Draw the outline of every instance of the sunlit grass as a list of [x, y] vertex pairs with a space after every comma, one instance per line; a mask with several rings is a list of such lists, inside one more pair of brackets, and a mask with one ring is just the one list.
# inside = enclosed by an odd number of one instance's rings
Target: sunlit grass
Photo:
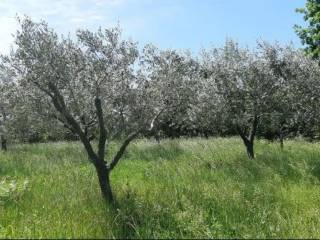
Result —
[[[262, 238], [320, 238], [320, 144], [301, 141], [287, 141], [282, 151], [278, 144], [261, 140], [256, 143], [256, 160], [248, 160], [242, 142], [237, 138], [198, 139], [166, 140], [159, 144], [145, 140], [138, 140], [130, 146], [124, 158], [112, 173], [112, 186], [119, 204], [118, 209], [112, 209], [105, 205], [101, 197], [94, 169], [88, 161], [81, 145], [77, 143], [60, 143], [12, 146], [7, 153], [0, 153], [0, 238], [188, 238], [214, 238], [239, 237]], [[116, 147], [116, 143], [113, 143], [109, 155]]]

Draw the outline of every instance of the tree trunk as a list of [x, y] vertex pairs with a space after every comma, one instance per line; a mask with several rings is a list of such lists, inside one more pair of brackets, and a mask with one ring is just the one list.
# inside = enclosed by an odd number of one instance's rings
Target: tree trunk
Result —
[[206, 131], [204, 134], [206, 139], [210, 138], [209, 137], [208, 133]]
[[155, 135], [155, 139], [158, 144], [160, 144], [160, 134], [158, 131]]
[[251, 140], [251, 141], [246, 137], [242, 135], [241, 134], [242, 139], [247, 151], [247, 156], [248, 154], [249, 159], [253, 159], [255, 158], [254, 151], [254, 139]]
[[259, 119], [258, 115], [255, 114], [254, 117], [249, 135], [250, 136], [246, 136], [245, 131], [244, 131], [238, 126], [237, 125], [237, 130], [245, 145], [247, 150], [247, 154], [250, 160], [255, 158], [254, 153], [254, 141], [258, 125], [259, 121]]
[[282, 129], [280, 129], [279, 135], [280, 145], [281, 149], [285, 148], [284, 147], [284, 137]]
[[7, 151], [7, 141], [5, 137], [3, 136], [1, 136], [1, 148], [3, 151]]
[[253, 159], [255, 158], [254, 153], [254, 146], [253, 142], [248, 141], [244, 144], [246, 145], [247, 152], [249, 159]]
[[100, 166], [96, 166], [96, 169], [99, 181], [100, 188], [104, 199], [110, 203], [114, 203], [114, 199], [110, 183], [109, 172], [106, 166], [102, 165], [98, 165]]
[[254, 153], [254, 138], [251, 134], [250, 138], [246, 137], [239, 129], [239, 131], [241, 138], [242, 139], [247, 151], [247, 156], [248, 154], [249, 159], [253, 159], [255, 158]]
[[281, 136], [280, 139], [280, 146], [282, 150], [284, 147], [284, 143], [283, 136]]

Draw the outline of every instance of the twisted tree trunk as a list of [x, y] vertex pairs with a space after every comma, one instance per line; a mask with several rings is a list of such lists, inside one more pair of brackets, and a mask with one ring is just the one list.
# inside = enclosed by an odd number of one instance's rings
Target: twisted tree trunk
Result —
[[[133, 133], [128, 136], [126, 140], [125, 140], [112, 160], [109, 165], [105, 160], [105, 150], [107, 146], [107, 139], [108, 133], [105, 127], [105, 125], [101, 103], [101, 99], [97, 96], [95, 100], [95, 106], [99, 129], [99, 133], [98, 150], [95, 152], [89, 139], [87, 134], [81, 127], [79, 123], [75, 119], [67, 108], [63, 97], [57, 87], [53, 84], [49, 84], [49, 88], [51, 92], [46, 92], [51, 98], [53, 104], [58, 112], [63, 116], [62, 120], [74, 133], [78, 135], [87, 152], [89, 160], [95, 167], [97, 174], [102, 195], [104, 199], [108, 202], [113, 204], [115, 203], [115, 199], [113, 195], [111, 186], [110, 181], [110, 174], [113, 169], [117, 164], [123, 155], [127, 147], [133, 139], [137, 137], [141, 130], [140, 129]], [[156, 120], [160, 113], [152, 120], [150, 130], [152, 130], [154, 121]]]

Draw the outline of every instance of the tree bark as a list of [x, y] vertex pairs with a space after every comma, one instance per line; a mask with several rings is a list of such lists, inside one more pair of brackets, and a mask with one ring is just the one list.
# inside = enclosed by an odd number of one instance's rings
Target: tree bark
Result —
[[247, 154], [249, 158], [249, 159], [253, 159], [255, 158], [254, 153], [254, 143], [249, 141], [244, 145], [246, 145], [247, 153]]
[[243, 134], [243, 133], [239, 131], [241, 137], [246, 148], [248, 157], [250, 158], [248, 159], [253, 159], [255, 158], [254, 151], [254, 138], [250, 139]]
[[3, 151], [7, 151], [7, 141], [5, 137], [3, 136], [1, 136], [1, 148]]
[[110, 182], [110, 172], [105, 165], [100, 164], [95, 166], [99, 182], [99, 184], [102, 194], [103, 198], [108, 202], [113, 204], [114, 202], [114, 198]]
[[252, 122], [251, 130], [248, 137], [246, 134], [239, 126], [237, 126], [237, 130], [243, 141], [245, 146], [246, 146], [247, 154], [250, 160], [255, 158], [254, 151], [254, 141], [258, 125], [259, 119], [257, 115], [254, 115], [254, 118]]
[[280, 129], [279, 134], [280, 146], [282, 150], [284, 147], [284, 135], [282, 129]]

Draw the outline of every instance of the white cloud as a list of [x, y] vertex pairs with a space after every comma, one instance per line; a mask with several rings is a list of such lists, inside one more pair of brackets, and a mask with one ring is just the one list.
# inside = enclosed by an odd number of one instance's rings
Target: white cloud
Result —
[[36, 20], [42, 19], [46, 21], [59, 32], [63, 33], [72, 32], [81, 26], [88, 27], [96, 27], [100, 25], [106, 26], [115, 21], [112, 18], [115, 9], [125, 5], [126, 2], [131, 0], [0, 0], [0, 10], [1, 14], [0, 19], [0, 53], [7, 53], [13, 40], [12, 34], [14, 34], [17, 28], [17, 24], [15, 18], [16, 15], [22, 16], [27, 15]]
[[95, 31], [101, 26], [102, 28], [114, 26], [119, 23], [123, 30], [123, 35], [139, 42], [143, 44], [147, 42], [154, 41], [158, 38], [158, 33], [162, 28], [163, 24], [172, 24], [183, 11], [181, 0], [160, 0], [155, 3], [151, 0], [0, 0], [0, 53], [8, 53], [10, 49], [10, 45], [14, 40], [12, 36], [18, 28], [15, 18], [16, 15], [21, 16], [25, 15], [30, 16], [33, 20], [38, 21], [42, 19], [49, 23], [49, 26], [53, 28], [60, 34], [67, 34], [71, 33], [73, 37], [76, 29], [85, 28]]

